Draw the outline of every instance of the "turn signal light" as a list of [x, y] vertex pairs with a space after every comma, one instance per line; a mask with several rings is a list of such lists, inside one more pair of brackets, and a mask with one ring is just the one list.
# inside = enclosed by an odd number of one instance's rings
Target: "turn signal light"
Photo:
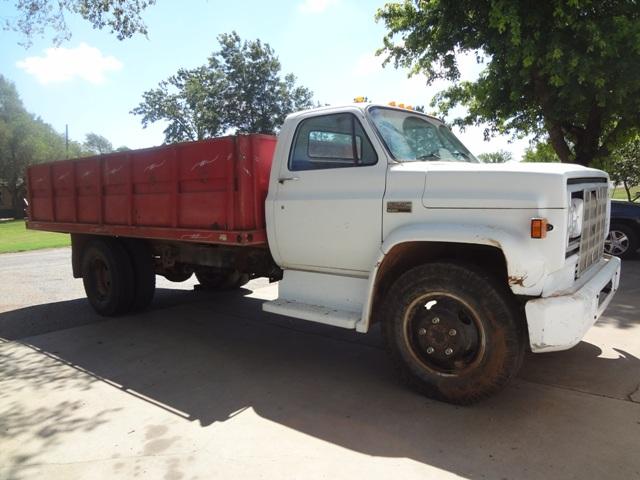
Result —
[[541, 218], [535, 218], [531, 220], [531, 238], [540, 239], [545, 238], [548, 230], [548, 223], [547, 219]]

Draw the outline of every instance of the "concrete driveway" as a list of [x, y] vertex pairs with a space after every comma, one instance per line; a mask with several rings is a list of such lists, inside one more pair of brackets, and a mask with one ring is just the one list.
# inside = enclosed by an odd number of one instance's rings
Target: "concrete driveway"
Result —
[[405, 389], [396, 379], [382, 349], [378, 331], [365, 335], [261, 313], [260, 304], [276, 295], [276, 288], [259, 279], [237, 294], [194, 293], [192, 281], [174, 285], [158, 277], [158, 293], [151, 310], [140, 315], [107, 320], [95, 316], [84, 299], [81, 281], [72, 279], [68, 249], [0, 255], [0, 478], [67, 478], [238, 479], [471, 478], [475, 479], [640, 478], [640, 261], [624, 262], [621, 290], [603, 318], [576, 348], [559, 354], [529, 355], [519, 378], [501, 394], [474, 407], [461, 408], [425, 399]]

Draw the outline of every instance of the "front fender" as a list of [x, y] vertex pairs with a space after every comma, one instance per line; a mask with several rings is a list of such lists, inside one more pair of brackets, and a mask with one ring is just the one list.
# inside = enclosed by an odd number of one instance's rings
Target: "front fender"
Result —
[[541, 294], [543, 280], [545, 272], [545, 262], [542, 256], [523, 247], [524, 242], [514, 234], [505, 230], [491, 227], [473, 225], [453, 224], [413, 224], [400, 227], [390, 233], [383, 242], [379, 256], [371, 271], [368, 281], [367, 295], [364, 305], [361, 319], [356, 326], [357, 331], [366, 332], [369, 326], [374, 293], [379, 269], [383, 263], [386, 255], [396, 246], [408, 242], [432, 242], [461, 243], [492, 246], [501, 250], [506, 260], [509, 285], [514, 294], [522, 295], [537, 296]]

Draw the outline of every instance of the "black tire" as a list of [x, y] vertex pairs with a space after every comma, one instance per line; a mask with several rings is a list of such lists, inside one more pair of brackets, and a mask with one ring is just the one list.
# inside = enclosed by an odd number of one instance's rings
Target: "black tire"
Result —
[[145, 241], [136, 239], [126, 239], [124, 243], [130, 258], [134, 274], [134, 294], [131, 307], [131, 311], [141, 311], [148, 308], [154, 297], [156, 282], [155, 267], [152, 253], [148, 245]]
[[236, 270], [226, 270], [205, 269], [196, 271], [196, 278], [202, 287], [208, 290], [228, 290], [237, 289], [249, 282], [250, 278], [249, 274], [242, 273]]
[[134, 296], [134, 275], [132, 263], [126, 250], [120, 241], [113, 239], [106, 238], [92, 240], [84, 249], [82, 261], [82, 275], [85, 292], [90, 303], [96, 312], [103, 316], [115, 316], [127, 312], [131, 307]]
[[386, 296], [383, 318], [383, 333], [388, 350], [400, 376], [408, 385], [426, 396], [451, 403], [465, 405], [475, 403], [502, 389], [518, 371], [522, 363], [525, 349], [525, 338], [523, 315], [508, 290], [479, 269], [454, 263], [432, 263], [413, 268], [397, 279]]
[[612, 223], [605, 243], [605, 252], [609, 254], [615, 255], [622, 259], [628, 259], [634, 256], [640, 246], [637, 232], [627, 225], [619, 223]]

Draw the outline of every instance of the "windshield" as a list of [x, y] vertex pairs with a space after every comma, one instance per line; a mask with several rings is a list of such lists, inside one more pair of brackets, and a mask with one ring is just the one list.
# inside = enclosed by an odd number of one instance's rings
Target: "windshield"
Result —
[[478, 163], [478, 161], [470, 152], [454, 135], [446, 126], [430, 122], [424, 117], [410, 112], [386, 108], [374, 107], [368, 110], [370, 117], [389, 151], [395, 159], [402, 162], [409, 161], [457, 161]]

